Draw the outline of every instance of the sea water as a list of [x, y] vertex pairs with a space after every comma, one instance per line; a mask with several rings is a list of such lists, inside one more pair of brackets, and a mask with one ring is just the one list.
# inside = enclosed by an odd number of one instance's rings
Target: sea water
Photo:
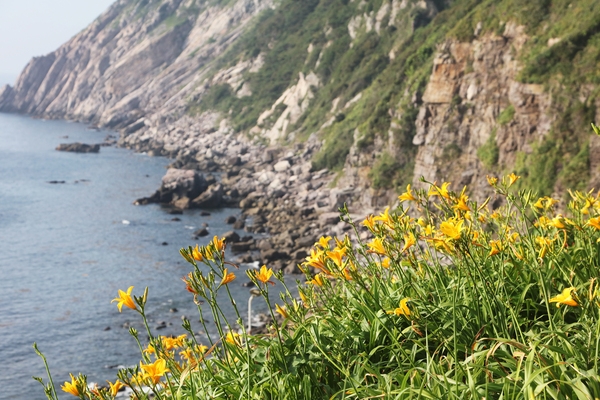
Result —
[[[197, 310], [181, 279], [191, 268], [179, 255], [179, 249], [196, 243], [205, 244], [214, 236], [232, 229], [223, 222], [227, 216], [240, 214], [236, 209], [211, 210], [211, 216], [201, 216], [198, 210], [187, 211], [182, 215], [172, 215], [158, 205], [133, 206], [134, 200], [152, 194], [159, 186], [169, 160], [113, 147], [102, 147], [98, 154], [81, 154], [55, 151], [57, 144], [70, 142], [101, 143], [108, 133], [89, 130], [85, 125], [60, 121], [38, 120], [23, 116], [0, 113], [0, 360], [4, 368], [0, 376], [0, 399], [44, 399], [43, 389], [31, 376], [46, 377], [42, 361], [34, 352], [32, 345], [35, 341], [47, 358], [57, 387], [69, 378], [69, 373], [86, 373], [90, 382], [115, 381], [118, 365], [132, 366], [140, 360], [139, 349], [126, 328], [131, 325], [144, 333], [139, 314], [125, 306], [120, 314], [115, 303], [109, 303], [119, 291], [134, 285], [133, 294], [141, 295], [145, 287], [149, 287], [148, 318], [155, 334], [174, 335], [185, 333], [181, 327], [182, 315], [188, 316], [196, 333], [202, 331]], [[243, 271], [237, 271], [238, 279], [230, 284], [240, 309], [245, 310], [249, 295], [248, 289], [240, 284], [248, 281]], [[195, 242], [191, 234], [204, 223], [208, 223], [210, 235]], [[264, 301], [254, 300], [253, 305], [257, 313], [265, 311]], [[224, 297], [223, 302], [231, 321], [235, 321], [235, 315]]]

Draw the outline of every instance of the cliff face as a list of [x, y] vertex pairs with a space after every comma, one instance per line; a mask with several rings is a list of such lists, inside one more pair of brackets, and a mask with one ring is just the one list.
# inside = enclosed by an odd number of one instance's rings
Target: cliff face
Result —
[[[502, 35], [490, 34], [481, 36], [468, 43], [452, 40], [446, 41], [439, 46], [432, 63], [432, 71], [421, 98], [415, 106], [418, 111], [415, 120], [415, 134], [411, 141], [416, 149], [411, 183], [419, 187], [421, 177], [430, 182], [451, 181], [459, 188], [466, 184], [482, 197], [489, 191], [485, 176], [496, 172], [499, 166], [514, 166], [519, 153], [530, 153], [532, 144], [540, 142], [548, 135], [556, 116], [551, 114], [552, 97], [545, 91], [543, 85], [521, 83], [516, 79], [521, 68], [517, 56], [528, 39], [522, 26], [508, 24]], [[346, 176], [355, 178], [355, 184], [360, 185], [371, 170], [373, 163], [372, 157], [361, 152], [355, 144], [346, 163]], [[364, 193], [364, 202], [381, 202], [373, 199], [382, 198], [384, 202], [392, 201], [396, 193], [387, 191], [371, 192]], [[392, 133], [387, 142], [379, 141], [376, 152], [398, 153]], [[482, 148], [486, 149], [493, 154], [483, 154]]]
[[44, 117], [74, 119], [112, 128], [121, 128], [131, 124], [143, 116], [157, 112], [189, 94], [194, 84], [206, 71], [206, 66], [234, 42], [246, 25], [258, 12], [274, 5], [268, 0], [240, 0], [227, 7], [191, 0], [148, 1], [119, 0], [87, 28], [51, 54], [33, 59], [21, 74], [13, 90], [7, 89], [4, 98], [0, 95], [0, 110], [27, 113]]
[[408, 182], [418, 186], [421, 176], [430, 181], [453, 181], [457, 189], [467, 184], [481, 196], [487, 192], [484, 175], [517, 172], [523, 176], [520, 184], [548, 195], [567, 186], [582, 188], [600, 184], [598, 148], [600, 141], [584, 132], [598, 114], [596, 66], [600, 36], [600, 7], [593, 0], [583, 0], [574, 5], [557, 0], [519, 4], [506, 0], [493, 3], [476, 0], [305, 0], [119, 0], [91, 25], [53, 53], [32, 59], [14, 87], [0, 88], [0, 111], [22, 112], [50, 118], [74, 119], [122, 131], [120, 145], [202, 163], [214, 159], [210, 148], [219, 137], [237, 137], [234, 142], [257, 148], [267, 146], [311, 149], [313, 170], [335, 170], [337, 186], [365, 208], [391, 203]]

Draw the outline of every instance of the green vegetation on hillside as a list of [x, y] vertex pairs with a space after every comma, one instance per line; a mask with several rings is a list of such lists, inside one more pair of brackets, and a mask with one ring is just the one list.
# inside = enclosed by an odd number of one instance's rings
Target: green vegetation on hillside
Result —
[[[212, 87], [199, 103], [190, 102], [190, 113], [214, 109], [229, 115], [238, 131], [245, 131], [256, 125], [258, 116], [275, 102], [287, 88], [297, 82], [299, 72], [317, 74], [321, 82], [308, 109], [287, 131], [294, 132], [294, 140], [303, 140], [317, 131], [326, 144], [313, 160], [315, 168], [341, 169], [351, 146], [355, 143], [362, 152], [373, 152], [376, 137], [387, 143], [389, 133], [400, 135], [402, 144], [381, 157], [370, 175], [375, 187], [393, 187], [412, 178], [407, 170], [414, 162], [416, 148], [411, 144], [418, 104], [412, 104], [411, 99], [422, 95], [431, 72], [432, 61], [438, 45], [448, 39], [470, 41], [484, 34], [503, 35], [510, 24], [523, 26], [529, 38], [517, 55], [523, 66], [519, 78], [522, 82], [541, 84], [558, 99], [553, 104], [553, 113], [559, 117], [546, 144], [533, 142], [534, 154], [523, 160], [524, 182], [549, 194], [557, 183], [554, 179], [527, 172], [548, 167], [560, 174], [559, 182], [573, 182], [572, 177], [582, 172], [585, 142], [580, 137], [591, 117], [571, 119], [572, 110], [581, 107], [591, 108], [598, 91], [594, 89], [581, 104], [580, 85], [599, 83], [600, 77], [597, 66], [600, 52], [600, 8], [595, 0], [570, 1], [550, 0], [527, 2], [516, 0], [476, 0], [434, 1], [439, 13], [431, 19], [410, 0], [394, 26], [387, 26], [388, 19], [384, 18], [379, 32], [359, 24], [355, 39], [351, 39], [348, 26], [351, 20], [377, 13], [385, 1], [310, 0], [306, 1], [282, 0], [277, 8], [262, 12], [254, 26], [216, 63], [215, 70], [234, 65], [240, 61], [264, 57], [264, 65], [258, 72], [246, 73], [244, 79], [250, 86], [253, 95], [241, 98], [235, 96], [236, 88]], [[496, 121], [501, 125], [508, 124], [516, 115], [515, 106], [508, 104]], [[403, 117], [398, 128], [391, 128], [395, 113]], [[358, 94], [362, 97], [346, 109], [340, 109]], [[495, 166], [493, 150], [485, 167]], [[334, 100], [338, 102], [338, 110], [331, 110]], [[570, 163], [577, 154], [577, 166]], [[323, 125], [334, 116], [334, 123]], [[580, 178], [576, 186], [585, 185]]]

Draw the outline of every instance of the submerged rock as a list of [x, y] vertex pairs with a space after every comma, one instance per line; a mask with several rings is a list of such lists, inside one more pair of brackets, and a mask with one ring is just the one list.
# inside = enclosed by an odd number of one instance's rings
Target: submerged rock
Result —
[[61, 151], [81, 153], [98, 153], [100, 150], [100, 144], [93, 144], [93, 145], [76, 142], [76, 143], [65, 144], [61, 144], [55, 148], [57, 151]]

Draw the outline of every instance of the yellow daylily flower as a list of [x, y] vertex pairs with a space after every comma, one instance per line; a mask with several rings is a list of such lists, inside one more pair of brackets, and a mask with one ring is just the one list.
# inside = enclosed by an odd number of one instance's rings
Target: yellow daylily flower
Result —
[[444, 182], [441, 188], [439, 187], [434, 183], [430, 188], [428, 192], [428, 197], [436, 196], [440, 196], [446, 199], [449, 199], [450, 197], [448, 190], [449, 182]]
[[348, 268], [344, 268], [342, 271], [344, 278], [345, 279], [349, 281], [354, 279], [353, 278]]
[[314, 251], [316, 250], [312, 249], [311, 248], [310, 255], [305, 258], [306, 262], [304, 262], [304, 264], [327, 272], [326, 269], [324, 258], [325, 254], [324, 251], [320, 250]]
[[318, 244], [320, 246], [323, 248], [327, 248], [328, 246], [329, 241], [331, 241], [331, 236], [327, 236], [327, 237], [324, 236], [319, 239]]
[[220, 286], [226, 285], [236, 279], [236, 276], [232, 272], [230, 273], [226, 267], [223, 271], [223, 274], [222, 279], [219, 285]]
[[268, 282], [272, 284], [273, 284], [270, 280], [270, 279], [273, 274], [273, 270], [270, 268], [267, 269], [266, 265], [263, 265], [260, 269], [260, 271], [254, 271], [254, 272], [256, 279], [265, 284]]
[[124, 305], [131, 309], [137, 309], [135, 304], [131, 296], [132, 288], [133, 290], [134, 286], [130, 286], [127, 290], [127, 292], [125, 292], [121, 290], [118, 291], [118, 297], [112, 300], [111, 303], [118, 301], [117, 306], [120, 313], [122, 310], [122, 306]]
[[540, 216], [540, 217], [534, 224], [535, 227], [542, 228], [546, 227], [550, 225], [551, 225], [551, 220], [545, 216]]
[[535, 239], [535, 241], [538, 245], [543, 246], [550, 246], [553, 242], [555, 240], [545, 237], [541, 236], [537, 236]]
[[373, 215], [368, 215], [363, 222], [363, 226], [364, 224], [369, 230], [373, 231], [374, 229], [375, 224], [374, 217]]
[[188, 361], [191, 361], [195, 359], [195, 355], [192, 349], [188, 348], [186, 349], [185, 349], [180, 352], [179, 353], [182, 358]]
[[563, 224], [562, 220], [564, 219], [560, 216], [556, 216], [558, 217], [554, 217], [549, 223], [549, 225], [553, 226], [559, 229], [564, 229], [567, 227]]
[[71, 379], [71, 383], [67, 381], [63, 383], [65, 384], [60, 386], [63, 391], [73, 395], [74, 396], [79, 397], [80, 395], [79, 391], [77, 387], [77, 381], [73, 374], [70, 374]]
[[550, 303], [557, 302], [556, 306], [560, 308], [560, 304], [565, 304], [574, 307], [580, 305], [577, 301], [576, 296], [574, 297], [575, 287], [570, 287], [564, 289], [560, 295], [554, 297], [549, 300]]
[[389, 314], [393, 314], [397, 316], [403, 315], [407, 317], [410, 317], [411, 313], [411, 309], [407, 306], [407, 302], [411, 300], [410, 298], [403, 298], [400, 302], [399, 307], [391, 311], [386, 312]]
[[318, 275], [317, 273], [311, 281], [308, 281], [308, 283], [316, 285], [320, 287], [322, 287], [324, 283], [323, 278], [322, 280], [322, 275], [320, 272]]
[[414, 201], [416, 202], [417, 200], [412, 193], [410, 184], [408, 184], [406, 190], [406, 192], [402, 193], [398, 198], [401, 202], [406, 201]]
[[405, 243], [401, 251], [401, 252], [405, 252], [406, 251], [411, 247], [416, 244], [416, 240], [415, 236], [411, 233], [406, 233], [408, 234], [404, 234], [403, 237]]
[[212, 243], [216, 250], [220, 252], [223, 251], [223, 250], [225, 246], [225, 238], [220, 239], [215, 235], [213, 239]]
[[508, 233], [507, 238], [510, 243], [514, 243], [519, 239], [520, 235], [518, 232], [513, 232], [509, 234]]
[[500, 253], [503, 248], [502, 243], [501, 241], [497, 240], [491, 240], [489, 243], [491, 248], [490, 253], [487, 255], [492, 256]]
[[149, 354], [155, 354], [155, 348], [152, 344], [148, 344], [146, 349], [143, 350], [144, 353]]
[[192, 255], [193, 259], [197, 261], [201, 261], [203, 260], [203, 256], [199, 248], [198, 243], [192, 251]]
[[590, 218], [590, 219], [586, 224], [586, 225], [591, 226], [598, 230], [600, 230], [600, 217], [596, 217], [594, 218]]
[[457, 220], [453, 218], [443, 221], [440, 225], [440, 231], [446, 236], [454, 240], [460, 239], [463, 228], [462, 226], [465, 221], [461, 219]]
[[169, 350], [173, 350], [171, 349], [182, 347], [186, 336], [187, 335], [183, 334], [174, 338], [173, 337], [161, 336], [161, 341], [164, 349], [168, 351]]
[[461, 210], [466, 212], [470, 212], [471, 210], [467, 203], [469, 197], [465, 194], [466, 190], [466, 186], [465, 186], [462, 191], [454, 206], [452, 207], [456, 210]]
[[423, 233], [428, 236], [433, 235], [435, 232], [435, 227], [432, 225], [426, 225], [423, 230]]
[[339, 249], [341, 248], [337, 247], [333, 250], [327, 252], [327, 256], [332, 260], [333, 260], [336, 265], [341, 268], [343, 266], [343, 262], [342, 258], [346, 255], [346, 251], [343, 249]]
[[391, 261], [389, 257], [388, 259], [387, 257], [381, 260], [381, 266], [386, 269], [388, 269], [390, 266]]
[[508, 187], [511, 187], [520, 177], [513, 173], [511, 173], [508, 177], [509, 181], [508, 183]]
[[497, 185], [498, 179], [497, 177], [493, 177], [493, 176], [486, 175], [486, 177], [487, 181], [490, 186], [495, 187]]
[[241, 346], [241, 339], [239, 334], [238, 333], [229, 331], [226, 335], [225, 340], [227, 343], [238, 346]]
[[140, 366], [144, 373], [144, 379], [149, 378], [155, 386], [159, 382], [162, 376], [170, 370], [166, 366], [166, 361], [163, 359], [157, 359], [154, 363], [150, 364], [142, 364], [140, 361]]
[[277, 304], [275, 304], [276, 312], [278, 313], [283, 317], [287, 319], [289, 319], [290, 316], [285, 307], [281, 307]]
[[118, 380], [116, 380], [114, 384], [109, 381], [106, 382], [109, 384], [111, 394], [113, 397], [116, 396], [119, 391], [123, 386], [124, 388], [124, 384]]
[[379, 216], [375, 216], [372, 220], [376, 222], [380, 221], [382, 222], [390, 227], [392, 226], [392, 222], [393, 222], [389, 214], [389, 208], [391, 207], [386, 207], [386, 208], [383, 213], [382, 212]]
[[381, 255], [385, 255], [386, 253], [385, 249], [383, 245], [383, 242], [381, 238], [374, 238], [373, 241], [367, 244], [370, 249], [369, 252], [374, 253]]

